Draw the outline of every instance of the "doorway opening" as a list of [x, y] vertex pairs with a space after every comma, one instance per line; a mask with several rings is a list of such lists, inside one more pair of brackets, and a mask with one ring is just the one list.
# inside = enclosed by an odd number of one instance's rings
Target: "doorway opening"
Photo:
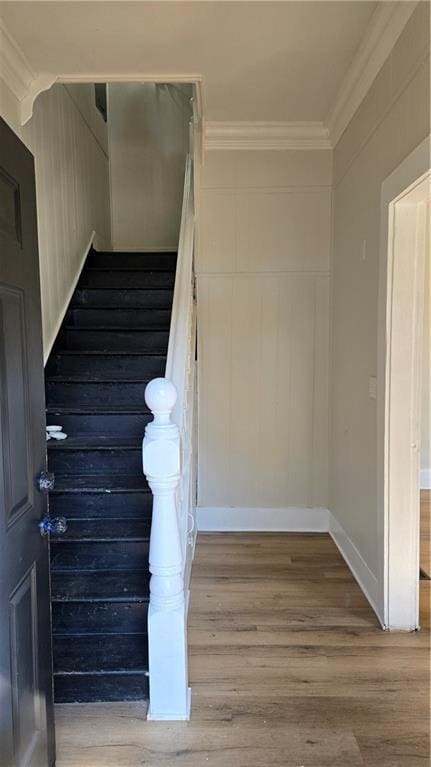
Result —
[[382, 281], [386, 288], [385, 325], [381, 332], [384, 337], [383, 356], [385, 367], [382, 377], [381, 408], [383, 432], [381, 488], [383, 495], [384, 518], [383, 523], [383, 623], [386, 628], [394, 630], [414, 630], [420, 627], [419, 616], [419, 586], [420, 468], [422, 417], [421, 412], [425, 294], [430, 291], [425, 279], [425, 265], [429, 250], [430, 170], [422, 171], [429, 166], [429, 142], [425, 141], [385, 182], [382, 189], [383, 225], [388, 222], [387, 233], [383, 240], [386, 257], [386, 280]]

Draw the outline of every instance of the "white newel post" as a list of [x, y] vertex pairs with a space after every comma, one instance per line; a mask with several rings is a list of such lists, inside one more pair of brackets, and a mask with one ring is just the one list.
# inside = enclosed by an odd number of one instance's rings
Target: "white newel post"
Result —
[[187, 720], [190, 715], [190, 691], [188, 687], [187, 648], [187, 633], [182, 551], [176, 504], [178, 486], [180, 479], [180, 440], [179, 429], [171, 420], [171, 414], [177, 399], [176, 387], [167, 379], [157, 377], [148, 384], [145, 391], [145, 400], [155, 419], [147, 425], [143, 442], [143, 468], [153, 495], [153, 511], [149, 551], [150, 587], [150, 600], [148, 617], [150, 702], [148, 718], [154, 720]]

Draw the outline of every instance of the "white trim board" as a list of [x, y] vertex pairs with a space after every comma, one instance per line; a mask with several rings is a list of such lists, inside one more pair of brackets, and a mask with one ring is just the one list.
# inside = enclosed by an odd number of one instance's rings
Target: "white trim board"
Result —
[[420, 476], [420, 489], [431, 489], [431, 468], [424, 468], [426, 469], [421, 469]]
[[323, 122], [207, 122], [204, 127], [204, 145], [206, 150], [223, 150], [260, 149], [264, 150], [311, 149], [330, 149], [335, 147], [367, 93], [418, 4], [417, 0], [408, 2], [379, 2], [371, 18], [361, 42], [347, 70], [336, 97]]
[[265, 122], [261, 121], [249, 122], [245, 121], [233, 122], [213, 122], [204, 122], [203, 140], [205, 150], [300, 150], [331, 149], [328, 130], [322, 122]]
[[378, 585], [376, 577], [367, 564], [349, 536], [333, 514], [329, 511], [329, 533], [334, 542], [371, 607], [375, 613], [380, 623], [383, 627], [377, 606], [378, 602]]
[[55, 80], [55, 76], [48, 73], [41, 74], [34, 71], [24, 53], [8, 30], [3, 20], [0, 18], [0, 78], [11, 97], [10, 110], [7, 109], [7, 104], [2, 104], [3, 117], [8, 119], [13, 125], [23, 125], [31, 116], [35, 98], [43, 91], [51, 87]]
[[243, 532], [247, 531], [254, 532], [311, 532], [324, 533], [329, 531], [328, 523], [329, 511], [324, 508], [309, 508], [295, 507], [277, 508], [223, 507], [196, 507], [197, 528], [199, 532]]
[[136, 246], [132, 247], [125, 245], [115, 243], [111, 248], [110, 246], [109, 252], [148, 253], [166, 253], [177, 252], [178, 248], [178, 245], [159, 246], [150, 247], [152, 246]]
[[384, 180], [381, 187], [378, 321], [377, 420], [377, 521], [379, 612], [385, 625], [394, 630], [413, 630], [418, 627], [419, 603], [419, 482], [420, 456], [418, 451], [420, 415], [420, 371], [421, 343], [413, 342], [422, 328], [423, 295], [420, 288], [424, 283], [421, 273], [423, 266], [422, 242], [424, 226], [424, 211], [417, 194], [421, 199], [426, 187], [429, 196], [431, 176], [429, 135]]
[[[349, 66], [334, 103], [323, 122], [214, 122], [206, 124], [206, 149], [327, 149], [335, 146], [363, 99], [418, 4], [418, 0], [408, 2], [379, 2], [358, 48]], [[196, 107], [200, 117], [202, 110], [203, 96], [202, 91], [203, 79], [201, 73], [143, 73], [89, 72], [82, 74], [51, 72], [41, 74], [33, 70], [25, 55], [3, 22], [0, 21], [0, 76], [13, 101], [11, 107], [13, 114], [8, 115], [10, 120], [22, 125], [31, 117], [35, 98], [44, 90], [48, 89], [56, 82], [66, 83], [79, 82], [190, 82], [196, 86]]]

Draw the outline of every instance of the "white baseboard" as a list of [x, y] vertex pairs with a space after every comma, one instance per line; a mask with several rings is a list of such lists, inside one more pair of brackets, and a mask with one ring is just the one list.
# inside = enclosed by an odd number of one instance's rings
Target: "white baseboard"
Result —
[[377, 579], [344, 529], [333, 514], [325, 508], [311, 508], [297, 507], [275, 508], [202, 507], [196, 508], [198, 532], [256, 532], [329, 533], [383, 628], [385, 627], [377, 606], [379, 589]]
[[329, 532], [337, 547], [377, 617], [383, 628], [384, 626], [377, 606], [378, 602], [378, 582], [376, 577], [370, 569], [351, 539], [333, 514], [329, 512]]
[[329, 513], [327, 509], [321, 508], [305, 508], [297, 507], [275, 508], [249, 508], [227, 507], [197, 507], [196, 511], [198, 532], [239, 532], [243, 531], [256, 532], [328, 532], [328, 521]]
[[137, 246], [131, 247], [131, 246], [114, 243], [109, 249], [110, 252], [117, 252], [140, 253], [163, 253], [178, 252], [178, 245], [156, 246], [153, 247], [149, 246]]
[[431, 468], [427, 468], [425, 469], [421, 469], [420, 474], [420, 489], [431, 489]]

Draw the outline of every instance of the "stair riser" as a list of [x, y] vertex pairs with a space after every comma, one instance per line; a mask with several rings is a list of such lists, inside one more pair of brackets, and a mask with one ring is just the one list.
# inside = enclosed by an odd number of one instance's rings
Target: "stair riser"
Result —
[[106, 252], [90, 252], [85, 265], [90, 267], [133, 269], [164, 270], [175, 272], [177, 256], [177, 253], [148, 253], [116, 252], [112, 253]]
[[50, 408], [56, 407], [87, 408], [94, 407], [98, 408], [102, 406], [107, 409], [122, 408], [137, 408], [148, 411], [145, 401], [145, 392], [146, 382], [132, 383], [121, 382], [109, 383], [94, 382], [76, 383], [48, 381], [46, 385], [46, 399], [50, 404]]
[[142, 520], [151, 519], [152, 507], [152, 494], [148, 492], [134, 493], [50, 493], [49, 498], [49, 507], [51, 516], [62, 516], [76, 518], [100, 517], [108, 519], [114, 517], [119, 518], [123, 516], [128, 518], [135, 517]]
[[73, 477], [78, 475], [107, 474], [139, 476], [143, 472], [142, 463], [142, 453], [141, 448], [130, 450], [113, 449], [87, 450], [68, 450], [56, 449], [48, 450], [49, 460], [49, 469], [57, 475], [66, 475]]
[[164, 376], [166, 365], [166, 355], [105, 355], [87, 355], [83, 356], [72, 354], [56, 354], [51, 357], [47, 367], [46, 373], [48, 377], [53, 375], [85, 377], [89, 379], [96, 378], [117, 379], [134, 378], [142, 380], [149, 380], [155, 377]]
[[114, 606], [118, 603], [141, 603], [147, 600], [149, 595], [149, 575], [147, 563], [144, 559], [140, 565], [140, 571], [136, 572], [124, 570], [110, 570], [103, 572], [94, 571], [90, 573], [63, 571], [59, 572], [53, 571], [51, 580], [52, 598], [55, 602], [75, 602], [92, 604], [97, 602], [106, 603], [109, 599]]
[[98, 674], [100, 675], [54, 675], [54, 696], [56, 703], [70, 703], [131, 701], [148, 699], [148, 678], [143, 675]]
[[68, 524], [67, 531], [60, 536], [56, 536], [56, 541], [66, 541], [70, 539], [88, 539], [92, 540], [101, 539], [113, 539], [117, 540], [138, 538], [141, 539], [148, 539], [150, 532], [150, 524], [149, 520], [120, 518], [116, 519], [103, 519], [99, 518], [93, 519], [77, 519], [68, 517]]
[[[138, 542], [94, 542], [88, 543], [56, 542], [54, 537], [51, 541], [51, 571], [108, 570], [131, 570], [143, 567], [148, 563], [148, 553], [149, 545], [148, 541]], [[105, 577], [101, 574], [101, 578]]]
[[122, 271], [89, 271], [84, 272], [81, 277], [79, 283], [78, 288], [107, 288], [111, 289], [116, 288], [140, 289], [145, 288], [166, 288], [173, 289], [174, 285], [175, 277], [174, 273], [170, 272]]
[[124, 414], [118, 413], [93, 415], [91, 414], [67, 414], [61, 413], [56, 415], [55, 410], [47, 414], [47, 425], [61, 425], [67, 435], [76, 436], [93, 435], [96, 433], [103, 436], [130, 437], [134, 437], [143, 438], [146, 424], [153, 419], [151, 413], [135, 414]]
[[171, 309], [173, 300], [173, 290], [170, 288], [146, 288], [131, 290], [115, 288], [110, 289], [106, 288], [101, 289], [95, 288], [77, 288], [72, 299], [72, 307], [102, 307], [123, 308], [166, 309]]
[[146, 634], [140, 635], [123, 635], [76, 635], [72, 637], [54, 636], [53, 646], [54, 662], [54, 672], [69, 673], [78, 671], [83, 672], [106, 672], [120, 670], [124, 671], [143, 670], [148, 670], [148, 639]]
[[122, 327], [142, 329], [161, 329], [168, 330], [170, 325], [171, 310], [167, 309], [72, 309], [67, 312], [66, 319], [66, 325], [77, 327]]
[[122, 603], [99, 602], [93, 603], [89, 602], [85, 603], [74, 602], [70, 603], [57, 603], [53, 604], [52, 609], [53, 631], [54, 635], [61, 633], [101, 631], [99, 632], [145, 632], [147, 627], [148, 602]]
[[[87, 329], [82, 330], [66, 329], [61, 332], [58, 341], [58, 349], [106, 352], [128, 352], [133, 351], [144, 354], [148, 352], [160, 354], [166, 354], [170, 334], [166, 331], [108, 331], [102, 330], [98, 331]], [[82, 365], [86, 365], [87, 361], [83, 360]]]

